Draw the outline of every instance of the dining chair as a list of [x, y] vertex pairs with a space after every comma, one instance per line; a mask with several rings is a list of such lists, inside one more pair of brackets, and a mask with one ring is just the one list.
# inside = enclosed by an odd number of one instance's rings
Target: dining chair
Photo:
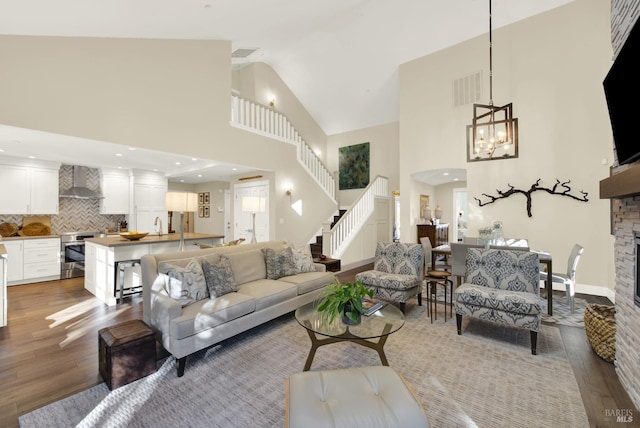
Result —
[[457, 281], [457, 286], [462, 282], [466, 272], [466, 263], [467, 249], [472, 248], [483, 248], [484, 246], [480, 244], [472, 243], [466, 243], [451, 243], [451, 259], [452, 267], [451, 271], [453, 276], [455, 276]]
[[[575, 291], [575, 279], [578, 262], [584, 250], [584, 249], [580, 244], [575, 244], [570, 253], [567, 263], [567, 273], [552, 273], [552, 283], [557, 283], [564, 284], [566, 289], [567, 304], [569, 305], [571, 314], [573, 314], [575, 309], [574, 299]], [[540, 280], [547, 281], [547, 272], [540, 272]]]
[[428, 309], [430, 313], [431, 323], [433, 323], [434, 315], [437, 321], [437, 301], [436, 297], [438, 284], [443, 286], [445, 295], [445, 316], [444, 320], [446, 323], [447, 315], [447, 297], [449, 294], [450, 314], [452, 318], [453, 306], [453, 282], [450, 278], [452, 274], [450, 270], [438, 269], [439, 266], [432, 267], [432, 246], [429, 237], [421, 237], [420, 241], [423, 247], [425, 255], [424, 260], [424, 277], [428, 303]]

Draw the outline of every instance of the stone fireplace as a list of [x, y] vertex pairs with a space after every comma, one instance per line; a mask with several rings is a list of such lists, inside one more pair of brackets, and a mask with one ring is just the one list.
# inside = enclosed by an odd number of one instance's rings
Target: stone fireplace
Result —
[[[640, 161], [629, 166], [614, 168], [610, 177], [600, 182], [600, 197], [612, 199], [613, 232], [616, 240], [614, 245], [616, 281], [615, 286], [616, 327], [616, 352], [615, 369], [621, 383], [636, 407], [640, 408], [640, 335], [640, 299], [637, 281], [640, 281], [640, 251]], [[626, 39], [628, 33], [640, 14], [640, 0], [611, 0], [611, 36], [614, 58]]]

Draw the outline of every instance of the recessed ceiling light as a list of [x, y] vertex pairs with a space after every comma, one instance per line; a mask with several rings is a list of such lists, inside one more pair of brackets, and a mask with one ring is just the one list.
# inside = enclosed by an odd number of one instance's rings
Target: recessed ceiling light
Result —
[[2, 149], [0, 149], [0, 152], [4, 152], [4, 150]]
[[120, 153], [116, 153], [115, 156], [120, 157], [122, 157], [124, 155]]
[[202, 174], [199, 174], [196, 176], [201, 177], [202, 177]]
[[233, 167], [235, 168], [232, 168], [233, 171], [237, 171], [237, 168]]
[[174, 163], [177, 165], [178, 165], [182, 164], [179, 162]]
[[137, 149], [133, 147], [131, 147], [127, 148], [131, 151], [135, 151]]
[[448, 176], [450, 174], [448, 172], [444, 172], [443, 174], [444, 176]]
[[190, 159], [193, 161], [197, 161], [199, 159], [195, 158]]
[[454, 178], [453, 181], [458, 181], [459, 179], [458, 178]]
[[181, 179], [180, 182], [184, 182], [184, 179]]
[[32, 155], [31, 155], [27, 157], [31, 159], [36, 159], [36, 157]]

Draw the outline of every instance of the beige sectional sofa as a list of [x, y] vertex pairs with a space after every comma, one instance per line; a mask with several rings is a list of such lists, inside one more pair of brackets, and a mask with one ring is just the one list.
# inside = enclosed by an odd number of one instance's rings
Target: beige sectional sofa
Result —
[[[333, 282], [332, 273], [327, 272], [324, 265], [314, 263], [295, 250], [289, 251], [290, 245], [283, 241], [270, 241], [259, 243], [143, 256], [141, 260], [143, 292], [143, 320], [155, 330], [163, 347], [178, 360], [178, 377], [184, 374], [187, 356], [249, 329], [287, 313], [317, 298], [327, 284]], [[222, 295], [216, 295], [220, 288], [210, 288], [215, 296], [204, 295], [202, 284], [191, 281], [197, 277], [198, 266], [209, 274], [206, 280], [208, 286], [213, 283], [222, 288], [232, 287], [234, 291], [224, 290]], [[291, 269], [290, 257], [294, 253], [295, 269]], [[182, 276], [175, 274], [193, 271], [193, 275]]]

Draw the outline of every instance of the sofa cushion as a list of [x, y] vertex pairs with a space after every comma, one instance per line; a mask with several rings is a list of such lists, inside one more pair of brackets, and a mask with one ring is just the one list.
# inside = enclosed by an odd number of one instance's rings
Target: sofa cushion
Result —
[[204, 259], [202, 262], [202, 268], [211, 299], [212, 298], [218, 297], [230, 292], [237, 291], [235, 280], [230, 261], [226, 256], [222, 255], [217, 263], [210, 263]]
[[183, 307], [191, 304], [199, 300], [209, 297], [209, 293], [200, 263], [192, 258], [184, 268], [170, 263], [161, 263], [159, 267], [159, 272], [167, 275], [166, 290], [168, 295], [179, 302]]
[[541, 313], [541, 306], [539, 297], [535, 294], [527, 292], [523, 292], [492, 288], [468, 283], [464, 283], [454, 290], [457, 302], [479, 308], [482, 307], [511, 313], [536, 315]]
[[355, 280], [363, 282], [367, 286], [378, 287], [396, 290], [407, 290], [421, 285], [421, 281], [417, 276], [391, 273], [373, 270], [362, 272], [356, 274]]
[[282, 277], [296, 274], [296, 271], [293, 254], [291, 247], [287, 246], [279, 249], [269, 248], [263, 248], [262, 251], [264, 255], [264, 259], [266, 266], [266, 278], [269, 279], [276, 280]]
[[319, 289], [333, 282], [333, 275], [329, 272], [308, 272], [304, 273], [300, 273], [292, 276], [281, 277], [278, 281], [283, 281], [292, 283], [297, 285], [297, 294], [300, 295]]
[[254, 311], [256, 300], [250, 296], [240, 293], [234, 292], [212, 299], [205, 299], [183, 308], [182, 315], [171, 320], [170, 328], [172, 337], [178, 340], [212, 328], [231, 320], [241, 317]]
[[264, 257], [260, 249], [253, 249], [251, 250], [224, 254], [229, 258], [233, 272], [236, 286], [251, 281], [266, 278], [266, 270]]
[[256, 299], [256, 303], [255, 310], [258, 311], [293, 298], [297, 296], [297, 285], [289, 282], [272, 280], [266, 279], [262, 279], [243, 284], [238, 286], [238, 292], [252, 297]]

